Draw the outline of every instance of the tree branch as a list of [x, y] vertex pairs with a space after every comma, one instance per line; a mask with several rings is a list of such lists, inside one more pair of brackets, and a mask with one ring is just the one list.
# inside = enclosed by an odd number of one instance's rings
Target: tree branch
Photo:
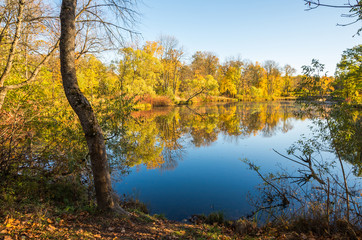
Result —
[[19, 0], [19, 6], [17, 18], [16, 29], [15, 35], [10, 48], [7, 62], [3, 72], [0, 77], [0, 87], [4, 86], [4, 83], [7, 76], [10, 72], [12, 68], [13, 62], [15, 55], [16, 48], [18, 44], [20, 38], [21, 30], [22, 25], [24, 8], [25, 4], [24, 0]]

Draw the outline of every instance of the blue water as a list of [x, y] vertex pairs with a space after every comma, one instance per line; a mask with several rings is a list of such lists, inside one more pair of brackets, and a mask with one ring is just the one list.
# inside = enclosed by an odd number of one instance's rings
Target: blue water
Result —
[[[211, 141], [198, 147], [194, 143], [191, 129], [198, 128], [186, 124], [178, 126], [183, 132], [178, 140], [182, 144], [182, 149], [178, 155], [176, 167], [170, 168], [161, 167], [149, 170], [143, 163], [132, 167], [129, 174], [115, 183], [114, 188], [117, 193], [132, 196], [147, 204], [151, 214], [164, 214], [167, 218], [180, 221], [188, 218], [194, 214], [207, 214], [211, 212], [222, 211], [228, 219], [236, 219], [251, 212], [251, 208], [248, 202], [248, 192], [255, 193], [255, 186], [261, 182], [256, 173], [251, 170], [240, 160], [246, 158], [261, 167], [261, 172], [265, 173], [277, 170], [281, 167], [293, 170], [294, 164], [275, 153], [273, 149], [285, 153], [285, 149], [300, 138], [303, 133], [307, 135], [311, 132], [308, 126], [313, 123], [307, 119], [299, 119], [291, 113], [295, 108], [294, 103], [239, 103], [235, 105], [213, 106], [212, 117], [219, 116], [218, 124], [213, 124], [214, 128], [205, 131], [215, 131], [217, 137]], [[256, 112], [266, 116], [275, 115], [274, 120], [262, 120], [263, 125], [250, 134], [233, 134], [220, 130], [225, 116], [233, 117], [233, 115], [253, 116]], [[181, 109], [165, 111], [164, 115], [160, 114], [153, 118], [152, 122], [157, 121], [159, 117], [166, 117], [170, 114], [178, 113], [178, 123], [182, 123], [183, 117], [192, 118], [189, 114], [184, 115], [180, 113], [189, 111]], [[192, 107], [192, 111], [208, 114], [208, 107]], [[241, 129], [246, 127], [242, 120], [236, 118], [238, 122], [237, 127]], [[233, 114], [220, 116], [226, 110], [235, 110]], [[288, 116], [278, 116], [284, 113], [283, 107], [287, 108]], [[261, 120], [257, 119], [251, 123]], [[286, 125], [290, 126], [285, 130]], [[265, 113], [262, 112], [268, 108]], [[260, 118], [268, 119], [262, 116]]]

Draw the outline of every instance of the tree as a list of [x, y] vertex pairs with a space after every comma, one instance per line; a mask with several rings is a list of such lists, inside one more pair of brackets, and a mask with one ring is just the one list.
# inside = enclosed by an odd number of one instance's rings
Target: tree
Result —
[[181, 60], [184, 54], [182, 47], [179, 47], [179, 41], [175, 37], [162, 35], [160, 38], [160, 43], [163, 48], [163, 52], [161, 57], [161, 61], [163, 66], [162, 79], [163, 79], [162, 90], [165, 94], [170, 88], [175, 95], [179, 84], [180, 75], [180, 71], [182, 66]]
[[236, 86], [238, 79], [242, 78], [241, 77], [241, 73], [238, 68], [232, 67], [227, 67], [227, 68], [224, 73], [220, 80], [220, 92], [221, 94], [225, 94], [232, 97], [236, 95], [237, 94], [237, 90]]
[[[250, 63], [246, 65], [245, 70], [244, 70], [242, 75], [243, 87], [243, 94], [247, 91], [252, 95], [256, 97], [262, 97], [266, 95], [265, 93], [266, 83], [266, 72], [264, 68], [257, 62], [254, 64], [255, 63]], [[252, 94], [256, 92], [251, 90], [253, 86], [254, 88], [258, 94]]]
[[322, 64], [316, 59], [312, 59], [312, 61], [311, 65], [303, 65], [302, 68], [303, 76], [301, 82], [299, 83], [299, 87], [302, 91], [306, 92], [307, 96], [316, 95], [318, 92], [321, 93], [321, 89], [320, 87], [322, 74], [324, 70], [324, 64]]
[[295, 69], [288, 64], [284, 66], [283, 86], [282, 93], [287, 96], [288, 96], [292, 88], [294, 88], [294, 84], [292, 76], [296, 73], [296, 69]]
[[359, 102], [361, 101], [362, 81], [361, 82], [362, 76], [362, 45], [358, 45], [350, 49], [345, 50], [342, 55], [341, 61], [337, 64], [336, 77], [336, 85], [335, 83], [336, 90], [336, 94], [350, 101]]
[[209, 52], [205, 52], [197, 51], [192, 57], [193, 59], [191, 65], [191, 67], [194, 73], [195, 74], [203, 76], [210, 75], [214, 77], [216, 80], [217, 71], [219, 67], [219, 60], [213, 53]]
[[4, 103], [6, 96], [9, 91], [23, 87], [36, 80], [39, 73], [43, 65], [47, 62], [58, 47], [59, 41], [53, 30], [54, 20], [50, 15], [50, 7], [41, 1], [33, 0], [28, 1], [22, 0], [11, 0], [2, 2], [0, 6], [0, 51], [1, 55], [0, 58], [2, 63], [0, 66], [0, 110]]
[[158, 42], [146, 42], [142, 49], [137, 49], [130, 47], [124, 48], [120, 51], [123, 56], [122, 60], [120, 61], [119, 70], [123, 83], [127, 93], [135, 95], [141, 95], [149, 94], [154, 95], [157, 84], [162, 85], [160, 82], [160, 76], [162, 71], [162, 67], [161, 62], [159, 58], [162, 52], [162, 46], [160, 46]]
[[[343, 4], [339, 5], [334, 4], [334, 2], [330, 3], [323, 3], [319, 0], [304, 0], [304, 1], [308, 8], [307, 10], [311, 10], [319, 7], [340, 8], [349, 10], [349, 13], [340, 15], [343, 17], [349, 18], [353, 18], [354, 20], [353, 21], [346, 24], [336, 24], [339, 26], [345, 26], [353, 24], [358, 22], [362, 20], [362, 1], [360, 0], [347, 1]], [[359, 28], [356, 34], [359, 35], [362, 30], [362, 28]]]
[[214, 77], [210, 75], [208, 75], [204, 77], [200, 75], [196, 75], [194, 78], [189, 80], [188, 83], [189, 87], [187, 88], [191, 91], [189, 96], [186, 102], [188, 102], [193, 98], [201, 94], [212, 95], [218, 95], [218, 84]]
[[243, 63], [239, 57], [235, 59], [231, 59], [225, 62], [220, 68], [219, 81], [220, 93], [222, 94], [226, 94], [230, 96], [234, 96], [237, 94], [244, 94], [244, 87], [242, 79], [242, 74], [244, 67], [244, 61]]
[[[113, 197], [111, 182], [104, 137], [102, 131], [92, 108], [90, 104], [79, 88], [77, 77], [75, 64], [76, 56], [76, 40], [77, 30], [76, 26], [77, 8], [77, 0], [62, 0], [61, 10], [60, 14], [61, 24], [60, 51], [61, 72], [64, 90], [69, 103], [79, 118], [87, 142], [92, 168], [95, 189], [98, 208], [104, 210], [110, 210], [125, 214], [127, 213], [117, 204]], [[105, 21], [98, 16], [96, 11], [90, 11], [94, 8], [105, 6], [111, 11], [113, 10], [117, 13], [124, 15], [127, 10], [122, 4], [125, 1], [98, 1], [96, 3], [89, 0], [85, 4], [80, 12], [86, 12], [95, 17], [94, 23], [99, 23], [103, 26], [115, 26], [117, 31], [120, 28], [116, 25]], [[116, 32], [109, 31], [109, 37], [115, 36]], [[110, 30], [110, 28], [105, 29]]]
[[267, 88], [267, 92], [269, 96], [274, 96], [274, 95], [278, 96], [280, 92], [281, 80], [281, 74], [278, 63], [272, 60], [266, 60], [264, 64], [264, 68], [266, 71]]

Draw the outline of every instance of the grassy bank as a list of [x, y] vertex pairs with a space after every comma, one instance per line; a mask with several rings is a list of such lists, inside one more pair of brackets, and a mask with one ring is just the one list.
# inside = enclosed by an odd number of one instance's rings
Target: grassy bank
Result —
[[226, 221], [217, 212], [208, 216], [199, 216], [193, 218], [193, 223], [186, 223], [167, 220], [163, 215], [150, 215], [141, 211], [143, 209], [134, 205], [130, 207], [125, 206], [131, 215], [127, 216], [120, 216], [109, 214], [100, 213], [93, 209], [84, 210], [80, 209], [70, 211], [66, 209], [60, 209], [54, 206], [46, 205], [23, 205], [21, 209], [10, 208], [6, 209], [1, 208], [0, 238], [5, 240], [16, 239], [361, 239], [361, 232], [350, 229], [346, 223], [340, 222], [338, 231], [328, 232], [321, 223], [304, 218], [299, 218], [289, 222], [283, 221], [258, 227], [256, 223], [248, 220]]

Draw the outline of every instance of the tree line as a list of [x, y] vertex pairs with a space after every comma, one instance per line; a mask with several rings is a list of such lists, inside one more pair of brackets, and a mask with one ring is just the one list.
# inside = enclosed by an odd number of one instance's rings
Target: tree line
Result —
[[[361, 93], [361, 63], [362, 45], [344, 51], [340, 62], [338, 63], [335, 76], [328, 76], [324, 69], [324, 65], [314, 58], [310, 65], [302, 65], [302, 75], [296, 75], [296, 70], [288, 64], [281, 68], [276, 61], [268, 60], [262, 63], [236, 58], [231, 58], [222, 64], [216, 55], [210, 52], [198, 51], [192, 55], [190, 63], [184, 62], [185, 54], [182, 48], [174, 37], [162, 36], [160, 41], [150, 41], [139, 47], [126, 47], [119, 50], [121, 60], [110, 65], [106, 65], [93, 54], [79, 55], [76, 60], [77, 74], [80, 88], [89, 99], [91, 103], [101, 102], [108, 98], [124, 95], [135, 97], [142, 100], [154, 98], [158, 96], [164, 96], [168, 99], [168, 103], [187, 102], [192, 101], [196, 96], [199, 100], [210, 101], [215, 100], [219, 97], [234, 98], [238, 100], [269, 100], [287, 97], [316, 96], [324, 97], [331, 95], [352, 101], [359, 102]], [[4, 99], [7, 95], [7, 105], [14, 103], [31, 88], [35, 86], [39, 90], [46, 86], [50, 87], [45, 91], [53, 91], [48, 96], [59, 97], [61, 91], [56, 89], [59, 85], [60, 76], [58, 58], [53, 55], [47, 56], [47, 61], [37, 70], [36, 82], [26, 87], [28, 79], [23, 76], [32, 75], [28, 72], [40, 59], [27, 53], [27, 59], [19, 57], [13, 64], [13, 70], [9, 72], [2, 88]], [[2, 69], [4, 75], [7, 70], [5, 65]]]

